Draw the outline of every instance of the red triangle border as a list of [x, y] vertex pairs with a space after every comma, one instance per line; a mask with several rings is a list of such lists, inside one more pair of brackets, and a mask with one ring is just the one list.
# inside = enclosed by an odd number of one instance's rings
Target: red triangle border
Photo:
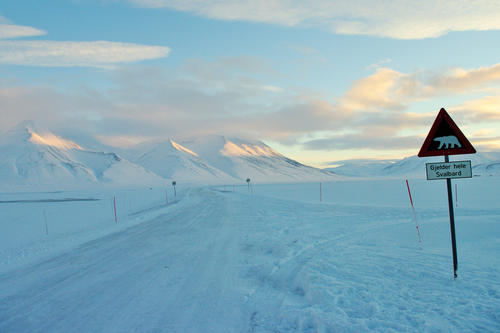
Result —
[[[476, 153], [476, 149], [472, 145], [449, 115], [444, 108], [441, 108], [426, 138], [418, 154], [418, 157], [439, 156], [451, 155], [466, 154], [472, 154]], [[449, 126], [453, 131], [458, 140], [464, 144], [462, 148], [445, 149], [437, 150], [429, 150], [429, 148], [439, 127], [443, 121], [447, 122]]]

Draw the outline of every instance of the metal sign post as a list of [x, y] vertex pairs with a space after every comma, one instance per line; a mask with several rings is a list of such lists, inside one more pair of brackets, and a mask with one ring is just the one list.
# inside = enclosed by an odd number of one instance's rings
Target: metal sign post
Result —
[[[457, 270], [458, 266], [457, 253], [456, 241], [455, 228], [454, 214], [452, 194], [451, 178], [446, 178], [448, 197], [449, 210], [450, 220], [450, 226], [452, 246], [453, 260], [454, 274], [454, 278], [457, 278]], [[445, 162], [448, 163], [449, 159], [448, 155], [445, 155]]]

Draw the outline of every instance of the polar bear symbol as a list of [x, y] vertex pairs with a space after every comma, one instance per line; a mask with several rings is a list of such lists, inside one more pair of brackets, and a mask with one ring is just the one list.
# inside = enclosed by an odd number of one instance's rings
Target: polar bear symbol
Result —
[[437, 137], [432, 140], [434, 141], [438, 141], [440, 144], [438, 148], [439, 149], [446, 148], [444, 149], [454, 148], [456, 147], [461, 148], [461, 146], [456, 136], [443, 136], [441, 137]]

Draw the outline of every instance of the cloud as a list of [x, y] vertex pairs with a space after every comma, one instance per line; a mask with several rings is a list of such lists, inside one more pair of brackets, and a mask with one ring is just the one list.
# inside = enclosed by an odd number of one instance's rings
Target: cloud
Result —
[[478, 99], [469, 100], [461, 105], [453, 107], [449, 110], [459, 115], [469, 122], [482, 123], [496, 122], [500, 122], [500, 90], [497, 95], [493, 96], [485, 96]]
[[[427, 130], [436, 115], [432, 113], [412, 113], [407, 110], [411, 104], [447, 95], [469, 95], [473, 92], [478, 93], [487, 93], [496, 92], [496, 95], [489, 95], [476, 99], [468, 100], [461, 105], [448, 108], [461, 120], [469, 124], [489, 123], [500, 123], [500, 90], [491, 89], [500, 83], [500, 63], [492, 66], [468, 70], [457, 68], [440, 72], [429, 72], [403, 73], [387, 68], [379, 68], [373, 74], [354, 82], [349, 89], [337, 99], [337, 103], [333, 105], [332, 111], [338, 113], [349, 112], [350, 116], [342, 120], [342, 125], [334, 128], [333, 134], [327, 134], [318, 139], [302, 141], [302, 146], [309, 150], [334, 150], [366, 148], [375, 150], [400, 149], [409, 149], [418, 147], [421, 140], [419, 136], [404, 134], [422, 129]], [[317, 126], [315, 130], [323, 130], [322, 126]]]
[[435, 113], [414, 113], [407, 111], [412, 104], [445, 96], [467, 96], [472, 93], [490, 94], [477, 99], [469, 100], [460, 105], [448, 108], [459, 120], [472, 125], [482, 123], [494, 124], [500, 122], [500, 90], [494, 88], [500, 83], [500, 63], [493, 66], [467, 70], [458, 68], [436, 72], [421, 71], [413, 73], [403, 73], [387, 68], [379, 68], [372, 74], [354, 82], [348, 90], [341, 96], [337, 98], [333, 109], [337, 112], [350, 112], [351, 116], [343, 120], [342, 125], [330, 134], [323, 135], [321, 139], [305, 140], [302, 144], [306, 149], [319, 150], [355, 149], [359, 148], [382, 149], [389, 147], [396, 149], [411, 148], [418, 144], [417, 136], [407, 134], [414, 133], [421, 129], [426, 130], [435, 117]]
[[306, 45], [296, 44], [287, 44], [286, 46], [291, 50], [299, 54], [307, 56], [314, 56], [318, 55], [322, 56], [320, 51], [312, 47]]
[[421, 71], [413, 73], [402, 73], [389, 68], [379, 68], [373, 74], [354, 82], [348, 91], [337, 99], [340, 109], [354, 111], [377, 112], [390, 110], [395, 111], [407, 109], [409, 104], [418, 101], [427, 100], [439, 96], [469, 94], [473, 92], [478, 93], [484, 93], [500, 83], [500, 63], [493, 66], [467, 70], [460, 68], [455, 68], [438, 72]]
[[352, 149], [365, 149], [393, 151], [396, 150], [406, 150], [417, 147], [421, 144], [422, 138], [418, 136], [405, 136], [399, 137], [387, 136], [381, 136], [375, 137], [371, 135], [363, 133], [358, 133], [354, 134], [337, 135], [319, 139], [307, 141], [301, 145], [309, 150], [324, 151], [328, 151]]
[[373, 69], [377, 69], [383, 67], [384, 67], [392, 62], [392, 59], [388, 58], [384, 59], [383, 59], [366, 67], [366, 69], [370, 70]]
[[23, 26], [8, 24], [0, 24], [0, 39], [9, 39], [25, 37], [29, 37], [45, 35], [46, 33], [45, 31], [41, 30], [31, 27], [27, 26]]
[[300, 145], [308, 150], [327, 151], [354, 149], [391, 150], [401, 150], [416, 149], [423, 139], [420, 135], [403, 135], [402, 132], [412, 129], [420, 129], [432, 123], [435, 115], [427, 114], [418, 114], [407, 112], [389, 112], [369, 113], [356, 112], [344, 122], [335, 130], [324, 134], [321, 138], [309, 140], [302, 140]]
[[492, 66], [469, 70], [458, 68], [454, 68], [445, 73], [430, 75], [422, 91], [422, 95], [432, 95], [438, 93], [448, 92], [459, 93], [464, 91], [468, 91], [472, 89], [478, 89], [492, 83], [500, 83], [500, 63], [499, 63]]
[[23, 26], [11, 24], [8, 19], [0, 15], [0, 39], [6, 39], [26, 37], [31, 37], [45, 35], [46, 33], [45, 31], [41, 30], [31, 27], [27, 26]]
[[268, 23], [286, 26], [320, 27], [338, 34], [357, 35], [367, 35], [400, 39], [418, 39], [438, 37], [453, 31], [475, 31], [500, 30], [500, 3], [495, 0], [478, 0], [474, 1], [466, 0], [423, 0], [419, 1], [407, 0], [396, 1], [390, 0], [373, 1], [369, 0], [313, 0], [309, 1], [293, 0], [254, 0], [250, 1], [224, 0], [215, 1], [209, 0], [125, 0], [138, 6], [153, 8], [166, 8], [188, 12], [205, 17], [223, 20], [235, 20]]
[[354, 82], [350, 89], [339, 99], [339, 103], [344, 110], [350, 110], [377, 111], [383, 109], [395, 110], [405, 108], [402, 104], [401, 91], [405, 87], [407, 75], [398, 72], [391, 69], [383, 68], [377, 70], [374, 74]]
[[165, 57], [169, 54], [170, 48], [162, 46], [152, 46], [130, 43], [102, 41], [60, 41], [38, 40], [34, 41], [14, 40], [4, 40], [45, 35], [47, 32], [28, 26], [11, 25], [5, 17], [0, 16], [0, 65], [17, 65], [51, 67], [110, 67], [115, 64], [134, 62]]
[[87, 128], [96, 135], [106, 136], [163, 137], [192, 134], [213, 133], [285, 140], [305, 132], [338, 127], [350, 113], [336, 113], [333, 104], [324, 100], [306, 97], [299, 93], [284, 90], [268, 80], [264, 81], [252, 76], [259, 73], [275, 74], [266, 63], [243, 57], [242, 59], [232, 58], [222, 58], [212, 62], [190, 60], [180, 70], [168, 71], [162, 68], [137, 65], [105, 72], [110, 81], [107, 88], [98, 90], [79, 87], [79, 91], [67, 90], [63, 92], [50, 88], [16, 86], [7, 82], [0, 86], [0, 111], [10, 114], [0, 121], [0, 125], [5, 129], [24, 119], [31, 119], [45, 123], [44, 109], [48, 119], [67, 128], [74, 124]]
[[474, 147], [478, 150], [481, 151], [496, 151], [500, 150], [500, 136], [490, 136], [488, 137], [473, 137], [469, 138], [471, 142], [473, 142]]
[[149, 46], [137, 44], [101, 41], [86, 42], [64, 41], [0, 41], [0, 64], [9, 65], [45, 66], [60, 67], [76, 66], [103, 67], [119, 63], [135, 62], [147, 59], [153, 59], [167, 56], [170, 50], [166, 47], [156, 46]]
[[169, 112], [179, 112], [193, 114], [207, 114], [211, 113], [213, 117], [221, 118], [230, 115], [240, 115], [263, 111], [263, 106], [281, 102], [284, 95], [289, 94], [280, 87], [270, 82], [259, 79], [260, 75], [273, 77], [276, 73], [267, 62], [251, 57], [224, 57], [211, 61], [193, 59], [187, 60], [178, 70], [168, 71], [154, 67], [138, 66], [131, 66], [112, 72], [110, 78], [115, 84], [115, 88], [108, 92], [117, 100], [127, 103], [141, 102], [158, 105], [168, 105]]
[[0, 131], [5, 131], [24, 120], [34, 120], [42, 126], [48, 128], [54, 124], [58, 125], [64, 122], [65, 118], [64, 115], [67, 110], [71, 110], [71, 105], [70, 98], [63, 94], [58, 93], [49, 87], [35, 87], [17, 86], [10, 82], [2, 83], [0, 80]]
[[97, 135], [97, 139], [101, 142], [109, 146], [123, 148], [125, 148], [138, 145], [142, 143], [148, 142], [155, 139], [152, 137], [139, 136], [127, 135], [119, 135], [115, 136], [111, 135]]
[[[135, 64], [100, 73], [108, 79], [106, 88], [78, 87], [78, 91], [70, 89], [59, 90], [48, 87], [27, 87], [0, 80], [0, 127], [7, 128], [24, 119], [40, 120], [44, 126], [48, 122], [68, 132], [74, 124], [115, 145], [124, 144], [150, 138], [158, 139], [181, 136], [214, 133], [270, 140], [286, 145], [295, 145], [306, 149], [327, 151], [359, 148], [398, 151], [418, 149], [436, 114], [432, 111], [423, 113], [411, 112], [413, 104], [434, 99], [445, 94], [459, 94], [465, 101], [460, 105], [448, 108], [461, 121], [466, 120], [469, 124], [486, 123], [483, 129], [487, 129], [500, 121], [498, 116], [499, 90], [495, 90], [497, 65], [480, 69], [444, 71], [440, 73], [432, 72], [403, 73], [387, 68], [380, 68], [370, 75], [357, 81], [342, 95], [334, 99], [297, 88], [291, 89], [275, 84], [282, 79], [265, 61], [246, 57], [224, 57], [211, 61], [191, 59], [178, 69], [173, 70]], [[470, 89], [490, 94], [474, 99], [467, 99]], [[441, 78], [450, 78], [456, 81], [452, 89], [448, 89]]]

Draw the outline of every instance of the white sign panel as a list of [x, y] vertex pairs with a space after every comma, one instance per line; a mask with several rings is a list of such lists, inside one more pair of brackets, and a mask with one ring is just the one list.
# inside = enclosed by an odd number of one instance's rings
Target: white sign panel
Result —
[[472, 178], [472, 172], [471, 161], [455, 161], [451, 162], [427, 163], [426, 164], [427, 180], [434, 180], [452, 178]]

